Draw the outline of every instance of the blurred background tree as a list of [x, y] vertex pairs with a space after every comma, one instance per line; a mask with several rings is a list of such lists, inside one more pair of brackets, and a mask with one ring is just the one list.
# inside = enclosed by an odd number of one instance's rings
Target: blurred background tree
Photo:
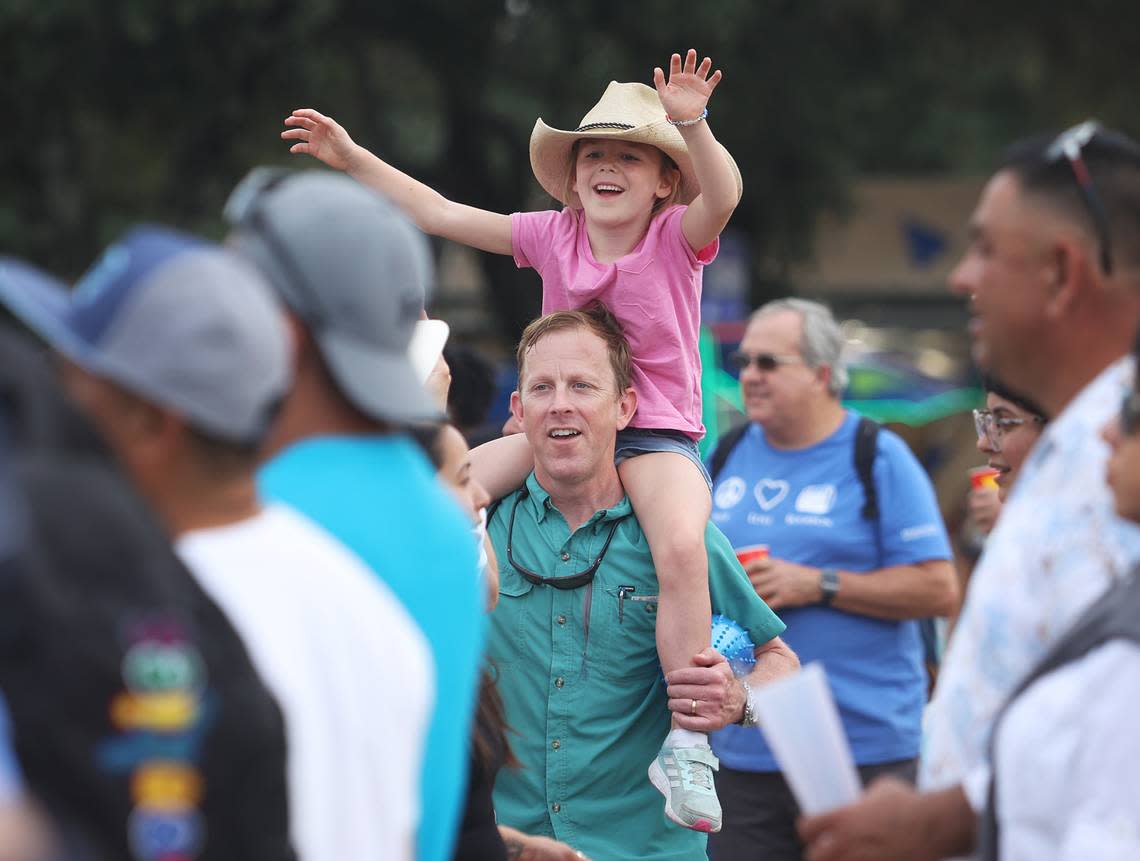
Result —
[[[814, 221], [823, 210], [843, 210], [852, 179], [872, 172], [985, 172], [1002, 145], [1025, 133], [1066, 125], [1091, 115], [1131, 132], [1140, 130], [1134, 95], [1140, 91], [1140, 5], [1133, 0], [1087, 0], [1080, 7], [1026, 2], [931, 4], [889, 0], [733, 0], [640, 2], [527, 0], [162, 0], [1, 0], [0, 49], [7, 71], [0, 86], [8, 137], [0, 152], [0, 248], [71, 278], [130, 222], [156, 219], [216, 236], [222, 232], [220, 209], [230, 188], [257, 162], [313, 166], [288, 154], [278, 135], [283, 117], [294, 107], [313, 106], [339, 119], [359, 142], [455, 199], [503, 212], [551, 205], [531, 178], [527, 143], [535, 117], [572, 129], [611, 79], [650, 81], [652, 68], [690, 45], [711, 56], [726, 75], [711, 104], [712, 128], [739, 160], [746, 194], [732, 221], [752, 244], [755, 300], [786, 291], [787, 268], [810, 253]], [[507, 258], [481, 257], [503, 334], [510, 337], [539, 309], [537, 280]]]

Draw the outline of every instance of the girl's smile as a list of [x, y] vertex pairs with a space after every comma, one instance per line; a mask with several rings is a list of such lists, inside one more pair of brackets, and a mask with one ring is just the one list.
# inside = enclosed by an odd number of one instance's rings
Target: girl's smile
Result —
[[663, 154], [656, 148], [649, 145], [611, 139], [586, 139], [580, 143], [575, 163], [575, 189], [587, 214], [597, 205], [605, 206], [607, 211], [612, 204], [620, 202], [622, 211], [628, 209], [628, 215], [646, 215], [650, 213], [656, 201], [668, 197], [672, 191], [675, 178], [665, 172]]

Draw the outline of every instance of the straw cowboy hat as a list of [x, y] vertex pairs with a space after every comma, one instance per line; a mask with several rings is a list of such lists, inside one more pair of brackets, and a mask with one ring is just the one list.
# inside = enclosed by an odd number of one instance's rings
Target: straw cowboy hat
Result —
[[[639, 83], [621, 83], [613, 81], [608, 86], [600, 100], [583, 118], [575, 131], [564, 131], [550, 127], [539, 117], [530, 138], [530, 159], [537, 180], [550, 195], [567, 205], [580, 206], [576, 194], [571, 193], [571, 200], [564, 199], [566, 181], [571, 167], [570, 156], [574, 142], [586, 138], [620, 139], [655, 146], [672, 159], [679, 169], [681, 177], [680, 202], [688, 204], [701, 192], [686, 144], [677, 128], [669, 123], [655, 88]], [[732, 157], [722, 145], [722, 150], [735, 176], [739, 199], [742, 190], [741, 173]]]

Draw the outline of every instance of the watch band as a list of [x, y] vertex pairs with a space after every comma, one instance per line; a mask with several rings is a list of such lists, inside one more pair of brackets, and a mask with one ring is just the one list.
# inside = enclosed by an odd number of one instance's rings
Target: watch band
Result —
[[821, 570], [820, 577], [821, 601], [824, 605], [830, 605], [838, 593], [840, 585], [838, 569], [832, 568], [825, 568]]
[[752, 701], [752, 689], [750, 685], [742, 679], [738, 679], [744, 694], [744, 703], [742, 715], [737, 724], [743, 727], [755, 727], [759, 724]]

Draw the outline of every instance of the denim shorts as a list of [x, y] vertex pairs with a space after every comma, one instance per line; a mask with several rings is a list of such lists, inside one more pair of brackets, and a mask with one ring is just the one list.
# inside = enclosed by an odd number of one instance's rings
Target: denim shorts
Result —
[[696, 443], [690, 436], [678, 431], [635, 428], [627, 428], [617, 432], [615, 455], [615, 464], [619, 465], [625, 460], [641, 454], [660, 452], [670, 452], [682, 455], [695, 464], [701, 472], [711, 491], [712, 483], [711, 477], [701, 457]]

